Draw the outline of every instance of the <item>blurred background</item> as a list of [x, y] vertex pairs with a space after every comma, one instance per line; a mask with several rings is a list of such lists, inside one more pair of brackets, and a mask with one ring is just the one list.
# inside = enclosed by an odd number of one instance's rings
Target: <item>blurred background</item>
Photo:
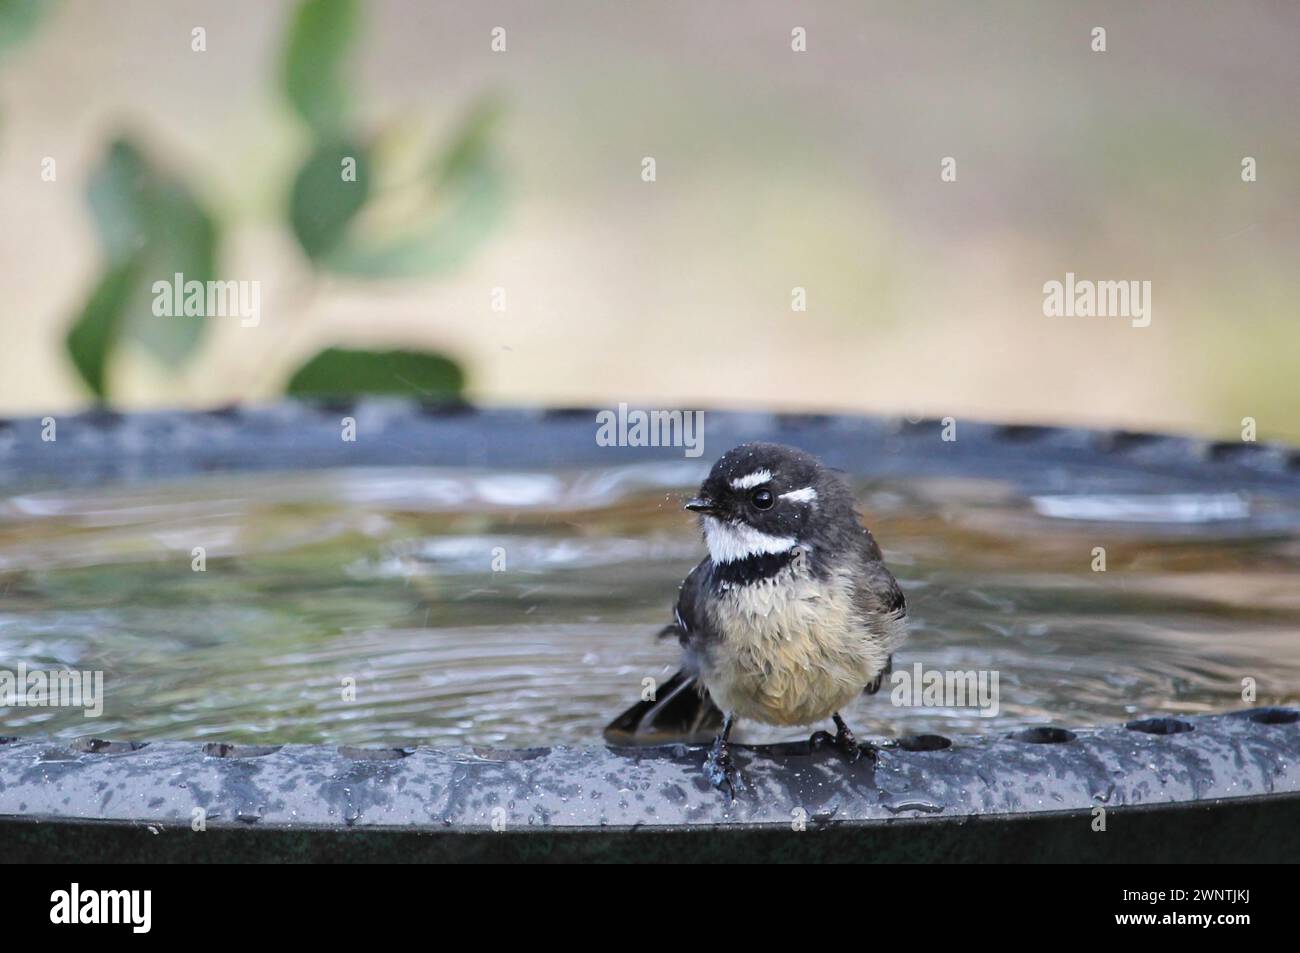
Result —
[[[184, 2], [0, 1], [0, 413], [60, 412], [100, 400], [121, 408], [208, 406], [356, 386], [505, 403], [833, 409], [1162, 428], [1233, 437], [1252, 416], [1262, 437], [1300, 439], [1300, 214], [1300, 5], [1292, 3], [680, 3]], [[1070, 272], [1087, 279], [1152, 281], [1152, 322], [1043, 315], [1043, 284]], [[189, 278], [258, 282], [261, 319], [155, 317], [149, 287], [178, 270]], [[943, 157], [955, 158], [956, 181], [940, 181]], [[1243, 157], [1257, 161], [1257, 182], [1242, 181]], [[793, 288], [806, 289], [806, 311], [792, 309]], [[1104, 27], [1106, 52], [1094, 52], [1093, 28]], [[791, 49], [794, 29], [805, 30], [806, 52]], [[644, 181], [643, 158], [655, 159], [655, 181]], [[355, 159], [355, 181], [338, 173]]]

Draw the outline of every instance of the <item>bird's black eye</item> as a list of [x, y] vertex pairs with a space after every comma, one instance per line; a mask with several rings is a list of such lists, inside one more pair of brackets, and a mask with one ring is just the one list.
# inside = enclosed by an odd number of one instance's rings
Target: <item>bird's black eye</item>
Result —
[[766, 489], [759, 489], [754, 492], [751, 497], [751, 501], [755, 508], [761, 510], [765, 510], [769, 509], [773, 506], [775, 499], [771, 491]]

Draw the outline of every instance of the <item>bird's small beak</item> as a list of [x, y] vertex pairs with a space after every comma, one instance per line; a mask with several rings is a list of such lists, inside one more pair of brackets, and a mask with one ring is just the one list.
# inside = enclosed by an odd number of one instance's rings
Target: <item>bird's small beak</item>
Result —
[[684, 504], [684, 508], [690, 511], [705, 514], [712, 514], [717, 512], [716, 505], [713, 501], [706, 498], [695, 498], [687, 500]]

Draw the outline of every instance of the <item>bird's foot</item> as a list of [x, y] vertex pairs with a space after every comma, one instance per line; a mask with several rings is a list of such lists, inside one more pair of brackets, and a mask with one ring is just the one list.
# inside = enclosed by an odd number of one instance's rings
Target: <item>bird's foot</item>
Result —
[[745, 790], [745, 785], [742, 777], [731, 756], [728, 746], [719, 739], [712, 746], [704, 764], [705, 775], [713, 786], [728, 795], [734, 801], [738, 792]]
[[825, 731], [817, 731], [810, 738], [809, 743], [812, 750], [816, 751], [828, 746], [834, 747], [842, 753], [851, 764], [865, 758], [873, 766], [877, 761], [876, 748], [869, 743], [858, 742], [851, 730], [846, 725], [840, 724], [835, 735]]

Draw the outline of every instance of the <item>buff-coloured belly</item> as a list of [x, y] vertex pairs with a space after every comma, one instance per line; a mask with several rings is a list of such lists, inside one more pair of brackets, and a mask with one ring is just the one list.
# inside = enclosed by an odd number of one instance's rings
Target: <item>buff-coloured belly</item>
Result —
[[707, 646], [700, 669], [705, 684], [718, 706], [737, 715], [773, 725], [806, 725], [826, 718], [856, 698], [885, 664], [889, 651], [884, 642], [861, 625], [844, 584], [814, 585], [810, 581], [785, 574], [774, 579], [722, 593], [712, 610], [714, 625], [723, 638]]

